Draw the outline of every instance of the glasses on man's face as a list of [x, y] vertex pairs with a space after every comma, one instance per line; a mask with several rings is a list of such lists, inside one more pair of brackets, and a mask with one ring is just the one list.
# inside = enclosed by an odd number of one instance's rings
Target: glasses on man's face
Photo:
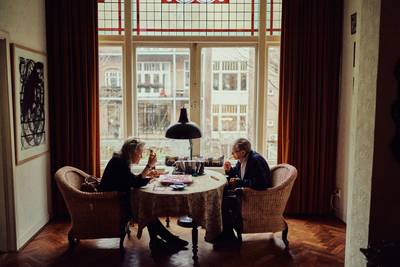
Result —
[[236, 156], [237, 157], [239, 152], [241, 151], [239, 150], [232, 150], [231, 155], [229, 158], [230, 159], [235, 159], [234, 156]]

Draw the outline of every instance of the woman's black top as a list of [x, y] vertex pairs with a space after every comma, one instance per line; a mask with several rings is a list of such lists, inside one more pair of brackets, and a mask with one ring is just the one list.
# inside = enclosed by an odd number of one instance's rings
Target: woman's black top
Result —
[[138, 188], [147, 184], [150, 179], [143, 179], [141, 175], [135, 175], [131, 172], [130, 167], [127, 161], [123, 159], [116, 153], [108, 163], [104, 171], [99, 187], [100, 191], [110, 191], [129, 192], [131, 187]]

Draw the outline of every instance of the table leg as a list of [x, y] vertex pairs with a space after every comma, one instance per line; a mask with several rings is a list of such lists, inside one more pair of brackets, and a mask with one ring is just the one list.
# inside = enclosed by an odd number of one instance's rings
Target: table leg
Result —
[[166, 218], [166, 227], [169, 228], [170, 226], [170, 219], [168, 215]]
[[194, 261], [197, 261], [198, 259], [197, 253], [198, 251], [198, 227], [196, 223], [194, 222], [193, 221], [192, 234], [192, 235], [193, 257], [192, 257]]

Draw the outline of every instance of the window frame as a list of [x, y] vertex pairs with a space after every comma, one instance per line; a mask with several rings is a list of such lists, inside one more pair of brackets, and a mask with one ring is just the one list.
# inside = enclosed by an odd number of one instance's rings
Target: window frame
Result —
[[[123, 118], [122, 116], [121, 126], [123, 129], [122, 139], [125, 139], [127, 135], [126, 134], [126, 129], [127, 127], [125, 118], [124, 114], [125, 114], [127, 109], [126, 100], [126, 92], [127, 90], [125, 84], [126, 78], [125, 71], [126, 71], [124, 62], [125, 56], [124, 42], [112, 41], [114, 40], [109, 40], [107, 41], [105, 40], [101, 42], [101, 45], [99, 41], [99, 47], [102, 46], [111, 47], [109, 46], [121, 47], [122, 55], [122, 62], [121, 77], [122, 75], [121, 83], [123, 96], [122, 97], [122, 112]], [[108, 161], [106, 160], [101, 160], [100, 158], [100, 166], [102, 166]], [[101, 101], [108, 100], [102, 97], [99, 97], [99, 105]], [[100, 138], [107, 141], [112, 140], [114, 139], [112, 138]], [[98, 49], [99, 53], [100, 56], [100, 49]]]
[[[108, 46], [113, 45], [122, 46], [123, 65], [122, 82], [124, 97], [123, 96], [124, 123], [124, 138], [137, 134], [137, 122], [138, 122], [136, 82], [137, 75], [136, 68], [137, 64], [136, 59], [136, 49], [139, 47], [185, 47], [190, 49], [190, 66], [189, 109], [190, 119], [199, 125], [201, 124], [200, 114], [201, 76], [201, 49], [207, 47], [216, 47], [255, 46], [256, 67], [255, 90], [256, 98], [255, 108], [257, 112], [254, 123], [255, 127], [255, 142], [252, 147], [263, 155], [267, 155], [267, 142], [268, 138], [265, 131], [267, 110], [266, 103], [267, 91], [266, 80], [268, 76], [266, 65], [268, 61], [268, 55], [267, 50], [270, 45], [280, 45], [280, 36], [267, 36], [266, 33], [266, 1], [260, 1], [259, 15], [259, 32], [258, 36], [223, 36], [219, 37], [215, 36], [132, 36], [132, 11], [131, 1], [124, 1], [124, 16], [125, 28], [124, 35], [99, 35], [99, 46]], [[193, 155], [200, 154], [200, 140], [196, 138], [193, 142]], [[241, 91], [241, 75], [242, 71], [239, 64], [238, 71], [238, 86], [237, 90]], [[242, 114], [238, 110], [239, 129], [240, 131], [240, 117]], [[221, 89], [223, 84], [219, 84], [219, 91], [230, 93]], [[248, 90], [249, 81], [247, 76], [246, 90]], [[249, 116], [246, 116], [246, 121], [248, 124]], [[220, 81], [222, 70], [219, 70]]]

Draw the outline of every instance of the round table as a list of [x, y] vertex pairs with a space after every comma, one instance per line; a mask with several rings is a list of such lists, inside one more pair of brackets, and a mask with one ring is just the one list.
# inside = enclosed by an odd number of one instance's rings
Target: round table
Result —
[[[138, 224], [138, 230], [137, 237], [141, 237], [143, 228], [150, 222], [159, 217], [170, 216], [180, 216], [187, 215], [191, 217], [195, 223], [195, 230], [197, 234], [197, 226], [201, 226], [206, 229], [205, 240], [210, 241], [217, 237], [222, 231], [222, 223], [221, 206], [224, 187], [227, 182], [225, 176], [220, 173], [206, 169], [204, 175], [192, 177], [193, 182], [180, 191], [176, 191], [168, 186], [162, 185], [158, 179], [141, 188], [133, 189], [131, 196], [131, 204], [134, 221]], [[196, 245], [196, 253], [197, 251], [197, 243]], [[195, 253], [195, 247], [193, 249]]]

